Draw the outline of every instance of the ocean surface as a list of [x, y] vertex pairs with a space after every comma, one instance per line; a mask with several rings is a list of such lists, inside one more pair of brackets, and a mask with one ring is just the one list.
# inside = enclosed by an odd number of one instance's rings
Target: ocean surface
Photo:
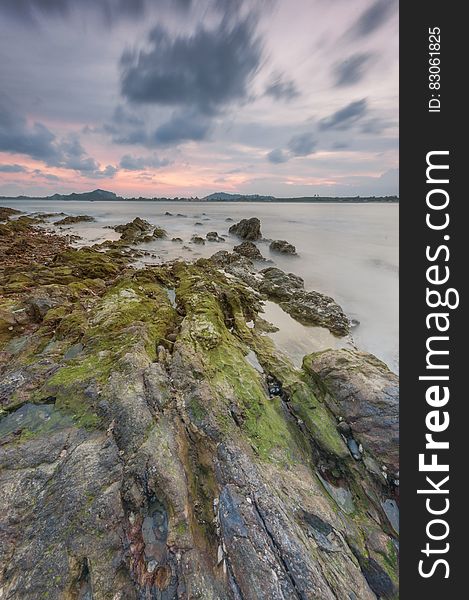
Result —
[[[125, 223], [139, 216], [167, 230], [169, 240], [158, 240], [138, 247], [151, 253], [141, 261], [149, 263], [164, 261], [179, 257], [193, 261], [202, 256], [207, 257], [221, 249], [230, 250], [241, 241], [227, 233], [232, 221], [255, 216], [260, 219], [263, 236], [267, 239], [283, 239], [295, 244], [299, 257], [270, 254], [268, 241], [257, 242], [262, 254], [280, 268], [301, 276], [305, 282], [305, 287], [331, 296], [339, 303], [350, 318], [360, 323], [352, 329], [352, 339], [339, 340], [321, 328], [301, 326], [273, 303], [266, 303], [264, 317], [279, 327], [279, 331], [271, 335], [279, 347], [290, 355], [297, 365], [304, 354], [330, 347], [353, 346], [373, 353], [398, 373], [398, 204], [244, 203], [212, 202], [208, 203], [135, 201], [65, 202], [38, 200], [7, 200], [0, 200], [0, 205], [13, 207], [26, 212], [64, 212], [70, 215], [88, 214], [96, 218], [96, 222], [78, 224], [62, 230], [82, 236], [77, 245], [95, 243], [120, 237], [109, 226]], [[203, 246], [189, 243], [193, 234], [204, 236], [209, 231], [216, 231], [227, 240], [218, 244], [208, 242]], [[183, 238], [183, 244], [170, 241], [173, 236]], [[50, 227], [54, 228], [55, 217], [50, 219]]]

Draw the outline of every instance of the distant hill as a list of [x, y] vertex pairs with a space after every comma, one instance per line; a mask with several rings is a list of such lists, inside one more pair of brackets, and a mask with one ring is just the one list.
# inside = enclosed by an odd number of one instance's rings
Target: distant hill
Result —
[[273, 196], [266, 196], [255, 194], [248, 195], [237, 193], [216, 192], [202, 198], [203, 201], [274, 201], [277, 199]]
[[88, 192], [64, 194], [59, 194], [57, 193], [50, 196], [41, 197], [21, 195], [14, 197], [0, 196], [1, 199], [16, 200], [23, 200], [34, 199], [60, 201], [95, 201], [104, 200], [109, 201], [125, 199], [116, 195], [114, 192], [98, 189]]
[[37, 199], [59, 201], [109, 201], [124, 200], [129, 202], [136, 201], [164, 201], [168, 202], [175, 201], [206, 202], [274, 202], [321, 203], [333, 202], [342, 203], [360, 203], [379, 202], [384, 203], [399, 202], [398, 196], [389, 196], [379, 197], [373, 196], [363, 197], [359, 196], [349, 197], [331, 197], [323, 196], [278, 198], [273, 196], [254, 194], [229, 193], [223, 192], [215, 192], [200, 199], [196, 197], [187, 198], [177, 197], [173, 198], [161, 197], [146, 198], [142, 197], [136, 198], [124, 198], [106, 190], [97, 189], [89, 192], [64, 194], [56, 194], [41, 198], [22, 195], [13, 197], [0, 196], [0, 199], [11, 200], [18, 200]]
[[97, 189], [89, 192], [79, 193], [73, 193], [65, 195], [61, 194], [55, 194], [45, 198], [52, 200], [77, 201], [83, 200], [87, 201], [112, 200], [116, 200], [120, 198], [113, 192], [108, 191], [99, 189]]

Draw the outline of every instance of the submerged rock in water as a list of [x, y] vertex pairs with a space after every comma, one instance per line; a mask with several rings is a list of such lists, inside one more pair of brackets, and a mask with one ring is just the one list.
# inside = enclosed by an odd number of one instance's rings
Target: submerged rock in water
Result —
[[77, 216], [67, 216], [62, 219], [55, 222], [54, 225], [70, 225], [82, 222], [94, 222], [95, 218], [91, 216], [87, 215], [79, 215]]
[[326, 327], [334, 334], [338, 336], [344, 336], [348, 334], [350, 329], [349, 321], [342, 309], [333, 299], [318, 292], [305, 290], [303, 279], [291, 273], [287, 274], [275, 267], [270, 267], [261, 271], [263, 279], [259, 284], [259, 290], [269, 298], [278, 302], [285, 311], [302, 324]]
[[217, 232], [208, 232], [206, 235], [206, 237], [207, 241], [214, 242], [221, 242], [225, 241], [223, 237], [219, 236]]
[[241, 238], [247, 240], [254, 241], [262, 238], [260, 226], [260, 220], [255, 217], [248, 219], [244, 219], [229, 228], [229, 233], [236, 235]]
[[114, 227], [115, 231], [122, 234], [121, 235], [120, 241], [131, 244], [135, 244], [152, 241], [154, 239], [162, 239], [168, 237], [166, 232], [163, 228], [152, 226], [149, 222], [138, 217], [137, 216], [134, 220], [128, 223]]
[[258, 248], [253, 242], [249, 241], [245, 241], [239, 245], [234, 247], [234, 251], [241, 255], [254, 260], [264, 261], [265, 259]]
[[[20, 254], [8, 269], [0, 269], [0, 313], [6, 325], [0, 329], [0, 475], [1, 587], [4, 597], [28, 600], [73, 598], [156, 599], [196, 598], [257, 600], [295, 598], [324, 600], [347, 599], [351, 589], [360, 600], [392, 599], [397, 593], [397, 564], [388, 499], [393, 500], [391, 485], [368, 471], [363, 461], [354, 461], [337, 427], [336, 406], [332, 401], [334, 372], [313, 375], [311, 360], [297, 370], [257, 328], [262, 306], [259, 285], [267, 277], [250, 270], [251, 260], [234, 253], [222, 252], [194, 263], [178, 261], [141, 268], [132, 267], [122, 244], [76, 249], [59, 247], [47, 263], [29, 251], [27, 263]], [[6, 253], [24, 237], [32, 246], [46, 235], [30, 223], [7, 221], [0, 242]], [[337, 386], [357, 386], [352, 371], [337, 372]], [[291, 294], [303, 290], [301, 279], [289, 275]], [[330, 391], [327, 401], [321, 396], [326, 386]]]
[[213, 255], [210, 260], [223, 268], [232, 275], [240, 279], [246, 284], [258, 291], [266, 298], [277, 302], [282, 308], [286, 312], [302, 324], [325, 327], [335, 335], [344, 336], [348, 334], [350, 330], [349, 320], [341, 308], [333, 299], [318, 292], [304, 290], [304, 279], [292, 273], [286, 273], [277, 267], [269, 267], [259, 272], [255, 270], [251, 260], [235, 252], [220, 251]]
[[195, 235], [194, 234], [191, 238], [191, 242], [195, 244], [202, 245], [206, 244], [205, 243], [204, 237], [203, 239], [202, 237]]
[[166, 232], [163, 228], [159, 227], [155, 227], [155, 228], [152, 234], [152, 237], [156, 239], [163, 239], [167, 237], [167, 233]]
[[269, 247], [271, 251], [277, 252], [285, 254], [296, 255], [296, 250], [295, 246], [284, 240], [275, 240], [270, 243]]

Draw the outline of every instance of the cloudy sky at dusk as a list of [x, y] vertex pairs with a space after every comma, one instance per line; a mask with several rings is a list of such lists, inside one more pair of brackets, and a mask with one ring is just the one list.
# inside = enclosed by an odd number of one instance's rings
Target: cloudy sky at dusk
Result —
[[398, 29], [397, 0], [79, 0], [1, 0], [0, 11], [0, 195], [44, 195], [103, 188], [125, 196], [202, 196], [215, 191], [269, 194], [278, 196], [329, 195], [382, 195], [398, 193]]

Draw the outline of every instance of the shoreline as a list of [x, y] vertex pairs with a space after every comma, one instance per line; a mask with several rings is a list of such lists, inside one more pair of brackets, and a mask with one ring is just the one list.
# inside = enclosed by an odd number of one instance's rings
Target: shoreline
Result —
[[[40, 593], [50, 590], [51, 583], [63, 592], [76, 584], [104, 595], [117, 588], [128, 598], [156, 587], [169, 595], [183, 582], [209, 597], [227, 597], [235, 587], [247, 598], [252, 585], [264, 597], [277, 597], [279, 578], [288, 594], [300, 589], [307, 598], [312, 585], [321, 587], [324, 598], [342, 597], [352, 586], [362, 600], [397, 596], [398, 430], [398, 378], [372, 354], [351, 349], [327, 350], [306, 355], [299, 369], [274, 347], [262, 310], [262, 300], [273, 301], [297, 320], [320, 323], [337, 336], [347, 335], [351, 323], [333, 299], [305, 288], [301, 278], [268, 265], [259, 271], [247, 256], [223, 250], [190, 263], [181, 259], [141, 268], [131, 265], [147, 236], [162, 237], [164, 230], [141, 219], [117, 226], [120, 239], [73, 249], [66, 238], [43, 230], [40, 217], [9, 215], [0, 226], [0, 245], [11, 261], [0, 269], [0, 353], [2, 417], [0, 421], [0, 464], [4, 465], [2, 486], [10, 506], [2, 511], [16, 555], [28, 554], [34, 567], [26, 574], [15, 557], [9, 566], [21, 595], [32, 577]], [[240, 241], [261, 236], [257, 218], [233, 224]], [[24, 486], [20, 466], [26, 461], [32, 486]], [[67, 548], [80, 548], [75, 564], [68, 563]], [[14, 501], [16, 488], [22, 488], [21, 504]], [[35, 514], [21, 512], [32, 502]], [[45, 517], [53, 506], [54, 523]]]
[[306, 200], [302, 201], [298, 199], [287, 200], [277, 199], [273, 201], [225, 200], [188, 200], [164, 199], [158, 200], [146, 198], [139, 199], [125, 198], [117, 198], [110, 200], [83, 200], [75, 199], [71, 200], [55, 199], [47, 197], [38, 198], [28, 197], [23, 198], [21, 197], [10, 198], [6, 197], [0, 197], [0, 202], [40, 201], [61, 202], [77, 202], [100, 203], [123, 202], [144, 202], [159, 203], [204, 204], [266, 204], [345, 204], [376, 204], [383, 205], [400, 203], [399, 199], [395, 200], [334, 200], [330, 199], [324, 200]]

